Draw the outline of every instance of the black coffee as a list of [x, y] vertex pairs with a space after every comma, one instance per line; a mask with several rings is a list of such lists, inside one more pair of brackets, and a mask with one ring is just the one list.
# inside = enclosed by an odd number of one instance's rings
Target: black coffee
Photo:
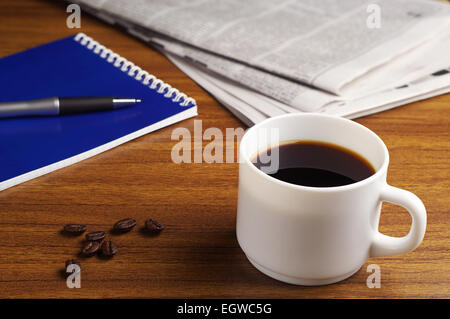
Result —
[[[340, 146], [324, 142], [299, 140], [282, 144], [258, 155], [253, 161], [256, 167], [263, 170], [271, 165], [267, 160], [278, 151], [279, 163], [279, 170], [269, 174], [269, 175], [280, 180], [290, 183], [298, 185], [314, 187], [330, 187], [348, 185], [365, 179], [374, 174], [375, 170], [369, 162], [360, 155], [350, 150]], [[265, 159], [263, 154], [267, 154]]]

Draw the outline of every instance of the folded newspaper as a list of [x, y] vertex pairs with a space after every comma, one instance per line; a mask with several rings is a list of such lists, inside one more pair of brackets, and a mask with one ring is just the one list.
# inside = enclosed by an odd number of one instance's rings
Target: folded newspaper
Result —
[[122, 26], [131, 34], [156, 47], [184, 72], [209, 92], [221, 103], [249, 126], [268, 117], [291, 112], [322, 112], [353, 118], [370, 114], [415, 101], [450, 92], [450, 4], [442, 1], [424, 0], [380, 0], [376, 1], [354, 0], [289, 0], [283, 1], [261, 0], [126, 0], [77, 0], [83, 9], [110, 23]]

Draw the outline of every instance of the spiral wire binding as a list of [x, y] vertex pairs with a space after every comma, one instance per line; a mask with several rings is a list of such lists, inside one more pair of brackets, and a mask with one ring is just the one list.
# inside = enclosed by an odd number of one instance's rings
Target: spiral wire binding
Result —
[[196, 105], [196, 101], [170, 85], [157, 78], [153, 75], [142, 69], [138, 66], [114, 52], [85, 34], [83, 33], [79, 33], [75, 36], [74, 40], [100, 56], [108, 62], [113, 63], [114, 67], [120, 68], [121, 71], [129, 73], [127, 74], [146, 85], [151, 89], [156, 90], [157, 93], [162, 94], [167, 98], [171, 98], [173, 102], [179, 103], [182, 106]]

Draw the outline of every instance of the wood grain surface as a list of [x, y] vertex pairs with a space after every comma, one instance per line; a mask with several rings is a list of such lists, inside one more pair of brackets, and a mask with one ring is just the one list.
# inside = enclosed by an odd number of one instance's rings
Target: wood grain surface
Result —
[[[170, 151], [177, 141], [171, 141], [171, 132], [176, 126], [193, 130], [194, 119], [190, 119], [140, 138], [90, 159], [4, 191], [0, 193], [0, 298], [69, 298], [140, 297], [313, 298], [450, 298], [449, 208], [450, 204], [450, 138], [450, 95], [447, 94], [356, 120], [379, 134], [390, 150], [391, 160], [388, 183], [412, 191], [423, 200], [428, 211], [427, 233], [421, 246], [412, 253], [391, 257], [370, 259], [354, 276], [340, 283], [321, 287], [300, 287], [282, 283], [267, 277], [252, 267], [239, 247], [235, 235], [238, 164], [173, 164]], [[1, 0], [0, 5], [0, 58], [80, 31], [84, 32], [197, 100], [203, 128], [214, 127], [221, 129], [243, 127], [227, 110], [160, 54], [137, 40], [87, 15], [82, 14], [82, 28], [77, 30], [66, 28], [65, 4], [51, 1]], [[119, 245], [119, 252], [111, 261], [98, 258], [82, 259], [81, 289], [68, 289], [61, 273], [66, 259], [74, 257], [80, 251], [81, 238], [64, 237], [60, 232], [65, 223], [86, 223], [89, 230], [109, 230], [116, 220], [133, 216], [141, 227], [146, 219], [152, 217], [160, 220], [168, 226], [160, 236], [148, 237], [138, 229], [120, 236], [107, 235]], [[380, 231], [390, 235], [401, 236], [407, 234], [411, 217], [402, 209], [393, 205], [383, 205]], [[367, 264], [376, 263], [381, 267], [381, 289], [370, 289], [366, 286]]]

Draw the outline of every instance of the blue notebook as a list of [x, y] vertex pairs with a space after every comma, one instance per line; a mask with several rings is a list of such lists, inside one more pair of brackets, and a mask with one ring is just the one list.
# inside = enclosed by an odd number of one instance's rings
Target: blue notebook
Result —
[[197, 115], [197, 108], [194, 100], [108, 49], [83, 33], [53, 42], [0, 59], [0, 102], [28, 100], [47, 97], [96, 96], [131, 97], [141, 99], [141, 103], [128, 107], [112, 111], [53, 117], [20, 118], [0, 119], [0, 191], [10, 187], [98, 154], [140, 136], [174, 123]]

